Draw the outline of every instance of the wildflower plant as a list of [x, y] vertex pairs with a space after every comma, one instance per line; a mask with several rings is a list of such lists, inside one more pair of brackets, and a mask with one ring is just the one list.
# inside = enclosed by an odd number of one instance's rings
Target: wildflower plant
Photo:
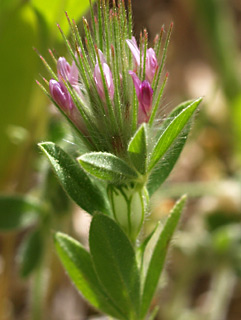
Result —
[[56, 74], [42, 56], [41, 58], [53, 77], [42, 84], [38, 83], [67, 120], [84, 147], [77, 150], [79, 154], [76, 160], [57, 145], [51, 142], [40, 143], [40, 147], [48, 158], [58, 178], [68, 195], [83, 209], [93, 216], [89, 233], [89, 252], [78, 242], [67, 235], [57, 232], [55, 236], [56, 250], [65, 268], [73, 282], [86, 299], [99, 310], [117, 319], [146, 319], [149, 309], [165, 260], [168, 245], [179, 220], [186, 198], [182, 197], [175, 205], [162, 230], [155, 245], [149, 262], [144, 260], [146, 246], [155, 233], [157, 228], [145, 238], [141, 232], [144, 223], [149, 211], [149, 199], [164, 181], [172, 170], [185, 144], [190, 127], [190, 121], [201, 100], [188, 101], [178, 106], [164, 122], [160, 117], [160, 105], [168, 75], [163, 75], [164, 64], [172, 27], [172, 23], [167, 33], [166, 40], [163, 41], [164, 28], [155, 39], [154, 48], [149, 48], [147, 30], [141, 33], [138, 46], [132, 30], [132, 19], [131, 0], [126, 8], [124, 1], [114, 2], [109, 8], [109, 1], [99, 0], [95, 11], [91, 4], [91, 25], [83, 18], [84, 38], [80, 36], [76, 23], [67, 16], [72, 32], [72, 41], [69, 41], [59, 27], [70, 54], [70, 63], [63, 56], [57, 59], [50, 50], [51, 56], [57, 67]]

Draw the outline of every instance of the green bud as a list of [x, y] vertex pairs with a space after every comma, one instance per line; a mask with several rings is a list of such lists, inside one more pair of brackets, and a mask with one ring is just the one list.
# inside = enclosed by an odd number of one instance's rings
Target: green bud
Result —
[[127, 234], [132, 241], [135, 241], [141, 229], [144, 219], [145, 213], [147, 209], [148, 201], [148, 194], [145, 187], [138, 189], [125, 186], [124, 188], [123, 186], [118, 188], [114, 187], [110, 187], [109, 194], [111, 202], [114, 219], [117, 221]]

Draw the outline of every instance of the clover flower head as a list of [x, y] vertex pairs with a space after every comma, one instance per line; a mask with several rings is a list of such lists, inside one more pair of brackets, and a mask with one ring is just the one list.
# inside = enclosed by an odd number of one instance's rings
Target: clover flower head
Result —
[[[165, 63], [167, 49], [172, 28], [171, 23], [164, 45], [162, 41], [163, 29], [155, 39], [153, 49], [148, 43], [148, 37], [146, 29], [141, 33], [138, 46], [137, 41], [132, 32], [132, 23], [131, 0], [126, 8], [124, 0], [113, 0], [112, 10], [109, 6], [109, 0], [96, 0], [97, 6], [96, 12], [91, 6], [91, 25], [83, 18], [84, 40], [80, 35], [75, 21], [68, 19], [72, 32], [72, 44], [66, 37], [60, 27], [59, 28], [70, 54], [72, 61], [68, 63], [65, 57], [56, 58], [50, 50], [55, 66], [53, 70], [43, 57], [40, 57], [52, 75], [50, 81], [44, 80], [46, 87], [40, 86], [74, 129], [75, 134], [84, 142], [86, 148], [79, 147], [80, 156], [77, 160], [82, 168], [80, 178], [84, 171], [94, 177], [105, 181], [104, 185], [93, 182], [93, 186], [98, 203], [98, 194], [106, 187], [105, 197], [99, 202], [102, 209], [110, 214], [128, 235], [133, 244], [141, 229], [149, 202], [148, 182], [154, 179], [151, 192], [155, 191], [162, 181], [162, 176], [163, 163], [170, 162], [165, 155], [175, 140], [186, 132], [187, 124], [201, 100], [194, 101], [189, 106], [185, 103], [174, 110], [172, 122], [168, 120], [159, 128], [160, 123], [158, 116], [167, 76], [163, 76], [163, 67]], [[171, 169], [176, 160], [175, 152], [174, 162], [163, 171]], [[75, 189], [73, 198], [77, 198]], [[162, 57], [158, 64], [158, 56]], [[91, 178], [88, 185], [92, 185]], [[95, 212], [91, 205], [91, 212]]]
[[[163, 89], [166, 81], [162, 74], [166, 51], [163, 51], [162, 61], [159, 65], [157, 58], [160, 54], [162, 43], [162, 35], [157, 36], [154, 48], [148, 45], [147, 33], [144, 29], [144, 37], [140, 37], [139, 46], [136, 39], [132, 33], [132, 23], [131, 0], [126, 9], [124, 1], [113, 1], [113, 8], [109, 9], [109, 0], [98, 0], [97, 5], [97, 16], [91, 4], [91, 25], [83, 18], [85, 36], [83, 41], [80, 35], [75, 21], [68, 20], [71, 27], [73, 43], [69, 42], [60, 27], [58, 26], [72, 58], [71, 64], [64, 56], [57, 58], [49, 51], [56, 65], [56, 73], [42, 57], [43, 62], [51, 73], [52, 78], [49, 82], [49, 89], [42, 87], [69, 121], [75, 128], [89, 150], [110, 152], [119, 156], [126, 158], [127, 150], [130, 139], [142, 123], [149, 123], [150, 131], [155, 124], [154, 120], [157, 115], [161, 102]], [[170, 29], [163, 48], [167, 48], [170, 35]]]

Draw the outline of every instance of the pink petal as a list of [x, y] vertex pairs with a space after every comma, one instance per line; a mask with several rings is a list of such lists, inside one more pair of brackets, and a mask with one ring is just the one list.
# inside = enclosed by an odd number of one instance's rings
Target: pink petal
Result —
[[146, 79], [151, 83], [154, 77], [156, 71], [158, 67], [158, 65], [156, 55], [154, 50], [152, 49], [154, 48], [148, 48], [146, 54]]
[[69, 64], [64, 57], [60, 57], [57, 62], [57, 70], [59, 81], [60, 79], [60, 82], [62, 77], [66, 82], [69, 78], [70, 70], [70, 66]]
[[126, 41], [132, 53], [133, 57], [135, 61], [136, 66], [138, 66], [139, 68], [140, 62], [140, 51], [137, 45], [137, 43], [135, 37], [132, 37], [132, 39], [127, 39]]
[[[98, 49], [98, 52], [101, 64], [106, 63], [107, 63], [105, 58], [104, 55], [100, 49]], [[98, 63], [98, 59], [96, 58], [97, 59], [97, 63]]]
[[70, 68], [69, 79], [69, 81], [71, 85], [75, 85], [79, 83], [78, 82], [79, 71], [74, 61], [73, 60], [72, 65]]
[[[105, 58], [101, 50], [98, 49], [100, 60], [102, 66], [105, 79], [108, 91], [109, 94], [111, 99], [113, 99], [114, 93], [114, 86], [112, 74], [110, 69], [106, 62]], [[100, 69], [98, 62], [97, 60], [94, 71], [94, 78], [97, 88], [99, 94], [102, 100], [105, 100], [105, 96], [104, 87], [102, 80]]]
[[94, 80], [96, 84], [97, 90], [102, 100], [105, 98], [104, 90], [102, 80], [100, 69], [98, 63], [95, 65], [94, 74]]

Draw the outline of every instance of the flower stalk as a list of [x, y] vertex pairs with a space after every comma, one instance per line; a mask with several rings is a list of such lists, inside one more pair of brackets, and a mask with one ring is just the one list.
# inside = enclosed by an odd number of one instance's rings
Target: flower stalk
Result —
[[[190, 121], [201, 100], [188, 101], [178, 106], [166, 121], [159, 118], [161, 103], [168, 75], [163, 75], [164, 64], [172, 27], [170, 26], [166, 40], [162, 46], [164, 28], [155, 39], [154, 48], [149, 45], [147, 30], [142, 31], [138, 44], [132, 32], [132, 17], [131, 0], [126, 8], [124, 0], [114, 1], [110, 10], [108, 0], [97, 0], [97, 11], [91, 6], [91, 23], [83, 19], [85, 39], [81, 38], [75, 22], [66, 15], [73, 35], [70, 42], [58, 26], [70, 54], [71, 61], [67, 61], [64, 57], [56, 57], [49, 51], [57, 70], [56, 74], [46, 61], [42, 58], [52, 78], [40, 86], [65, 117], [86, 145], [85, 151], [78, 149], [79, 157], [74, 159], [60, 148], [52, 143], [42, 143], [39, 147], [44, 151], [61, 183], [71, 198], [81, 207], [93, 216], [89, 234], [90, 254], [79, 244], [66, 235], [56, 234], [56, 248], [61, 260], [73, 281], [84, 296], [95, 307], [117, 319], [145, 320], [163, 267], [168, 245], [179, 220], [186, 198], [182, 198], [177, 202], [158, 239], [145, 276], [142, 272], [143, 268], [137, 264], [136, 255], [145, 264], [144, 253], [146, 245], [156, 230], [141, 243], [140, 235], [145, 219], [149, 213], [149, 198], [159, 187], [172, 170], [184, 146], [190, 127]], [[158, 59], [162, 47], [162, 58], [159, 64]]]

